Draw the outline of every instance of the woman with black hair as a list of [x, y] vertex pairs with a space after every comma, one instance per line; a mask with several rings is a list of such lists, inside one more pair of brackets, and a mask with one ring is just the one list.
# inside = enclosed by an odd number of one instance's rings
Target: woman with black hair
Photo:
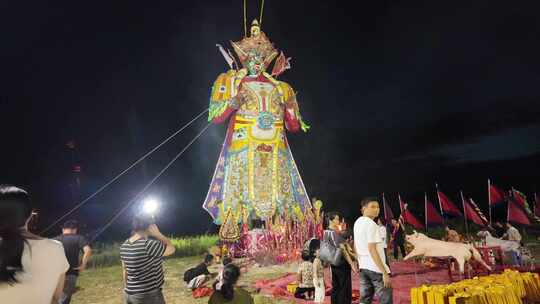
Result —
[[221, 284], [220, 289], [216, 289], [216, 284], [214, 284], [214, 292], [207, 303], [212, 304], [220, 304], [224, 303], [235, 304], [252, 304], [254, 303], [253, 299], [249, 293], [245, 290], [235, 286], [238, 280], [240, 275], [240, 271], [239, 267], [231, 263], [224, 266]]
[[32, 209], [29, 195], [26, 191], [14, 186], [6, 185], [0, 185], [0, 302], [12, 304], [45, 304], [58, 303], [63, 289], [65, 274], [69, 267], [62, 244], [56, 241], [42, 238], [29, 232], [27, 228], [28, 223], [32, 217]]
[[341, 228], [342, 218], [340, 214], [336, 212], [331, 212], [326, 215], [325, 223], [326, 221], [326, 229], [322, 238], [326, 241], [332, 242], [336, 247], [341, 249], [342, 253], [342, 260], [340, 265], [331, 265], [332, 282], [331, 304], [349, 304], [352, 300], [352, 289], [351, 270], [357, 273], [357, 267], [353, 259], [350, 255], [346, 245], [346, 241], [341, 234]]

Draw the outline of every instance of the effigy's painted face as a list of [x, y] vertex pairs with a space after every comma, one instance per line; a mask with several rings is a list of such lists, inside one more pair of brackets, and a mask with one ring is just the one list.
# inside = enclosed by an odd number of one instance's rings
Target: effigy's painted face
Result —
[[252, 26], [251, 29], [251, 37], [257, 37], [260, 33], [260, 27], [258, 26]]
[[260, 74], [264, 69], [264, 64], [262, 60], [257, 54], [250, 56], [250, 57], [247, 62], [247, 66], [246, 67], [250, 76], [255, 76]]

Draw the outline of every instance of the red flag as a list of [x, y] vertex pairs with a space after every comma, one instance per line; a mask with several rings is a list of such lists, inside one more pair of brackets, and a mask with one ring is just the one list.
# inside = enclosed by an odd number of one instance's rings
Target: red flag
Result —
[[505, 198], [504, 194], [501, 190], [497, 189], [494, 185], [490, 184], [489, 187], [489, 204], [490, 206], [499, 204], [504, 202]]
[[413, 226], [415, 228], [419, 230], [423, 230], [425, 228], [424, 227], [420, 221], [408, 210], [407, 209], [407, 203], [406, 205], [398, 194], [401, 212], [401, 217], [403, 218], [404, 222], [409, 224]]
[[386, 225], [390, 224], [392, 219], [394, 219], [394, 216], [392, 211], [385, 198], [384, 192], [383, 194], [383, 202], [384, 216], [385, 222], [388, 224]]
[[527, 203], [526, 202], [526, 197], [520, 192], [512, 188], [511, 192], [514, 202], [518, 204], [520, 207], [525, 208], [526, 208]]
[[523, 208], [520, 207], [514, 200], [515, 199], [509, 199], [508, 202], [508, 209], [507, 220], [510, 222], [518, 223], [526, 225], [530, 225], [530, 222]]
[[469, 201], [471, 205], [474, 209], [483, 222], [487, 225], [489, 222], [485, 215], [484, 215], [482, 211], [478, 206], [473, 200], [472, 198], [469, 198]]
[[454, 216], [462, 216], [462, 213], [457, 207], [445, 194], [440, 191], [437, 191], [438, 196], [441, 208], [443, 212], [443, 213]]
[[470, 199], [465, 199], [463, 203], [464, 208], [464, 212], [467, 220], [469, 220], [480, 226], [484, 226], [487, 224], [477, 212], [474, 207], [471, 203]]
[[427, 199], [427, 194], [425, 197], [425, 208], [426, 226], [431, 225], [440, 225], [444, 224], [444, 221], [442, 217], [433, 205], [432, 202]]

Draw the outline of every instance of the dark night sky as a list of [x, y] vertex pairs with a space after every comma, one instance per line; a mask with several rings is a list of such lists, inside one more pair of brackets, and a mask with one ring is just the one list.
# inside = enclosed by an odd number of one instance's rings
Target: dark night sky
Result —
[[[308, 134], [289, 134], [290, 145], [310, 195], [322, 198], [328, 208], [348, 212], [350, 220], [356, 216], [359, 198], [386, 191], [395, 210], [398, 191], [418, 209], [425, 190], [434, 198], [434, 181], [454, 199], [461, 188], [485, 208], [487, 177], [503, 188], [513, 186], [530, 195], [540, 187], [540, 33], [539, 4], [532, 2], [483, 1], [267, 1], [264, 11], [263, 29], [278, 48], [293, 58], [292, 69], [280, 77], [297, 89], [302, 115], [313, 127]], [[240, 39], [242, 32], [242, 1], [61, 1], [7, 2], [2, 5], [2, 66], [0, 182], [17, 184], [29, 188], [42, 210], [42, 226], [75, 204], [70, 195], [70, 169], [75, 157], [82, 164], [82, 196], [88, 195], [207, 106], [210, 87], [216, 76], [228, 67], [214, 45]], [[210, 218], [201, 208], [224, 135], [224, 126], [213, 126], [149, 191], [166, 202], [160, 221], [168, 233], [183, 234], [202, 233], [212, 228]], [[74, 215], [92, 229], [102, 224], [168, 162], [204, 125], [204, 118]], [[127, 234], [125, 216], [109, 232], [110, 237]], [[258, 14], [259, 1], [248, 1], [249, 21]], [[74, 139], [79, 155], [74, 157], [65, 144]]]

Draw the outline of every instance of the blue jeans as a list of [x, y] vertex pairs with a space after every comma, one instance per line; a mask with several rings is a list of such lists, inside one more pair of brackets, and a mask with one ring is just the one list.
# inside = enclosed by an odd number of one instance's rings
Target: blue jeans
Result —
[[69, 304], [72, 296], [75, 292], [77, 279], [78, 279], [78, 275], [77, 275], [70, 274], [65, 276], [64, 289], [59, 301], [59, 304]]
[[161, 289], [160, 289], [158, 290], [157, 290], [145, 293], [135, 294], [128, 294], [124, 292], [124, 294], [125, 304], [165, 304], [165, 301]]
[[520, 263], [520, 258], [517, 252], [513, 251], [510, 251], [510, 254], [513, 267], [514, 266], [518, 266], [522, 263]]
[[393, 304], [393, 292], [392, 288], [385, 288], [384, 286], [382, 274], [377, 272], [372, 271], [365, 269], [360, 269], [360, 303], [365, 304], [371, 304], [375, 294], [378, 298], [380, 304]]

